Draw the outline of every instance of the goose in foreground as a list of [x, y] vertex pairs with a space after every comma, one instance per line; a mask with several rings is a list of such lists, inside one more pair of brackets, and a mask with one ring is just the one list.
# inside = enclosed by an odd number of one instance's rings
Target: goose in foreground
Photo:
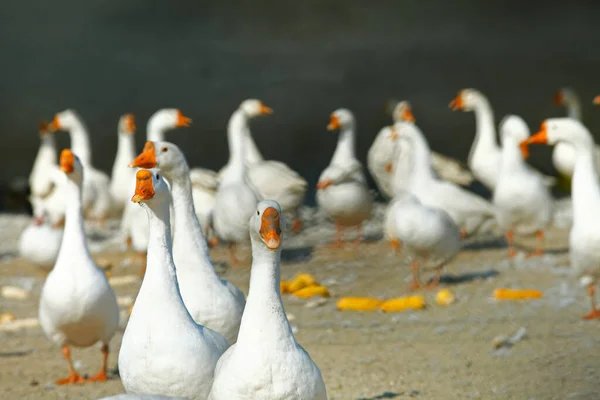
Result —
[[426, 206], [442, 209], [449, 214], [452, 219], [459, 227], [463, 238], [477, 233], [488, 232], [496, 226], [494, 208], [489, 202], [474, 193], [470, 192], [451, 182], [441, 180], [435, 176], [431, 166], [429, 146], [423, 134], [415, 124], [400, 122], [393, 125], [393, 136], [399, 140], [402, 147], [408, 146], [407, 154], [411, 157], [411, 165], [409, 171], [397, 171], [394, 176], [394, 190], [406, 190], [413, 194]]
[[98, 341], [102, 342], [102, 364], [100, 372], [86, 381], [105, 381], [110, 341], [118, 327], [119, 313], [116, 297], [104, 273], [96, 264], [90, 255], [83, 226], [82, 201], [82, 188], [85, 171], [77, 156], [68, 149], [64, 149], [60, 157], [60, 168], [65, 175], [66, 182], [65, 187], [67, 199], [66, 220], [61, 246], [55, 266], [49, 274], [42, 289], [39, 310], [39, 319], [43, 330], [47, 337], [61, 347], [69, 369], [69, 376], [56, 382], [58, 384], [69, 384], [83, 382], [83, 378], [75, 371], [70, 358], [70, 346], [87, 347], [94, 345]]
[[90, 143], [88, 131], [81, 118], [73, 109], [68, 109], [56, 114], [51, 124], [51, 129], [54, 131], [61, 130], [68, 131], [70, 136], [72, 150], [78, 157], [85, 171], [85, 175], [83, 185], [83, 206], [84, 214], [91, 219], [96, 220], [102, 225], [109, 215], [113, 205], [113, 201], [109, 191], [110, 180], [107, 174], [95, 168], [92, 163], [92, 151]]
[[595, 299], [595, 285], [600, 277], [600, 207], [600, 189], [598, 179], [598, 174], [595, 164], [595, 149], [593, 137], [587, 128], [579, 121], [569, 118], [552, 118], [545, 120], [542, 124], [539, 132], [522, 142], [523, 147], [536, 143], [553, 145], [560, 142], [566, 142], [574, 148], [576, 157], [572, 180], [573, 221], [569, 238], [569, 252], [571, 265], [580, 279], [580, 283], [587, 288], [591, 301], [592, 311], [583, 318], [587, 319], [600, 318], [600, 311], [597, 307]]
[[523, 154], [519, 144], [530, 136], [528, 127], [523, 119], [515, 115], [508, 115], [502, 121], [499, 128], [502, 146], [502, 156], [499, 177], [496, 187], [493, 193], [493, 202], [496, 212], [496, 218], [499, 226], [506, 234], [509, 250], [509, 256], [513, 257], [516, 253], [513, 246], [513, 235], [536, 235], [538, 239], [537, 249], [529, 255], [543, 255], [544, 231], [552, 224], [553, 212], [553, 200], [549, 190], [543, 180], [543, 176], [528, 165], [525, 160], [527, 153]]
[[[248, 168], [248, 176], [250, 181], [258, 191], [262, 198], [274, 199], [281, 205], [283, 212], [294, 216], [293, 230], [300, 230], [302, 225], [298, 215], [298, 208], [302, 205], [308, 186], [306, 180], [282, 162], [264, 159], [253, 139], [247, 122], [247, 127], [244, 131], [245, 141], [245, 161]], [[269, 115], [274, 111], [256, 99], [249, 99], [242, 102], [238, 108], [248, 120], [263, 115]], [[230, 167], [231, 157], [229, 163], [220, 171], [219, 175], [225, 174]]]
[[326, 128], [331, 131], [339, 131], [337, 146], [329, 165], [321, 174], [317, 186], [316, 200], [318, 205], [336, 223], [337, 239], [336, 246], [342, 246], [342, 227], [357, 227], [357, 234], [355, 245], [359, 244], [361, 240], [361, 224], [370, 217], [373, 204], [373, 197], [367, 185], [362, 166], [355, 156], [355, 120], [353, 114], [348, 109], [339, 109], [330, 114], [330, 122]]
[[260, 201], [250, 218], [249, 225], [253, 256], [249, 294], [243, 316], [237, 343], [230, 347], [220, 359], [216, 368], [214, 381], [208, 400], [249, 399], [273, 400], [278, 399], [301, 400], [327, 400], [326, 388], [319, 369], [306, 351], [296, 342], [282, 303], [280, 292], [281, 228], [280, 224], [281, 210], [277, 202], [269, 200]]
[[110, 184], [110, 192], [115, 202], [115, 208], [121, 212], [129, 200], [131, 189], [131, 185], [135, 175], [135, 171], [128, 167], [128, 163], [136, 156], [135, 145], [135, 133], [136, 127], [135, 122], [135, 118], [133, 114], [125, 114], [119, 119], [118, 128], [118, 145], [117, 152], [113, 166]]
[[206, 399], [212, 385], [215, 367], [219, 358], [228, 346], [227, 341], [218, 333], [195, 323], [184, 304], [181, 296], [172, 254], [170, 223], [170, 198], [168, 186], [159, 171], [141, 169], [136, 172], [136, 186], [132, 201], [141, 205], [147, 212], [149, 221], [149, 235], [147, 265], [146, 272], [124, 334], [118, 361], [120, 376], [127, 393], [145, 393], [157, 395], [178, 396], [194, 399]]
[[245, 159], [245, 148], [248, 144], [247, 136], [248, 124], [248, 117], [245, 110], [239, 108], [232, 115], [229, 121], [227, 133], [230, 159], [226, 168], [220, 175], [220, 181], [216, 197], [216, 202], [212, 215], [212, 226], [217, 237], [228, 244], [233, 264], [239, 262], [235, 255], [234, 248], [235, 244], [248, 242], [248, 219], [254, 212], [257, 204], [261, 198], [260, 194], [248, 177], [248, 169]]
[[404, 190], [399, 190], [387, 207], [384, 223], [384, 235], [397, 250], [402, 249], [401, 254], [411, 266], [413, 278], [409, 289], [418, 289], [424, 287], [419, 276], [422, 267], [435, 269], [435, 276], [427, 288], [436, 287], [439, 283], [443, 266], [452, 260], [461, 249], [461, 244], [459, 228], [445, 211], [423, 205], [415, 196]]
[[167, 142], [147, 142], [142, 153], [130, 165], [141, 168], [159, 168], [165, 178], [170, 181], [175, 221], [175, 235], [173, 235], [173, 259], [175, 263], [180, 292], [186, 307], [195, 321], [223, 335], [230, 344], [235, 343], [245, 303], [245, 295], [232, 284], [219, 278], [215, 271], [209, 255], [207, 244], [195, 211], [192, 195], [192, 186], [188, 164], [181, 150], [174, 144]]

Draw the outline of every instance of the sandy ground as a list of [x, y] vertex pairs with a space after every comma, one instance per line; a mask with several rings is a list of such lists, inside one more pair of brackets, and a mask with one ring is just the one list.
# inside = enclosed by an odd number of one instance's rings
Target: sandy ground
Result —
[[[343, 296], [367, 296], [387, 298], [408, 295], [409, 270], [380, 238], [381, 209], [366, 228], [368, 240], [357, 248], [331, 249], [322, 246], [334, 233], [329, 224], [312, 224], [303, 233], [284, 241], [282, 279], [290, 279], [298, 272], [310, 272], [331, 289], [332, 297], [322, 304], [285, 295], [283, 303], [296, 331], [296, 338], [308, 351], [322, 370], [330, 399], [600, 399], [600, 321], [582, 321], [581, 316], [588, 312], [588, 298], [568, 267], [567, 228], [556, 228], [547, 234], [547, 253], [542, 258], [526, 259], [522, 253], [513, 260], [507, 260], [503, 240], [479, 240], [469, 245], [445, 270], [441, 284], [453, 292], [459, 301], [446, 307], [434, 303], [435, 291], [423, 291], [428, 306], [422, 310], [397, 313], [336, 311], [336, 300]], [[92, 399], [124, 392], [115, 367], [122, 333], [114, 335], [110, 360], [111, 376], [109, 382], [57, 388], [52, 382], [66, 374], [66, 366], [59, 349], [46, 338], [39, 327], [0, 333], [0, 390], [2, 399]], [[12, 255], [16, 238], [27, 218], [2, 216], [0, 237], [3, 257], [0, 267], [0, 286], [15, 285], [31, 292], [26, 300], [0, 299], [0, 312], [10, 312], [18, 318], [35, 317], [44, 275], [38, 268]], [[242, 266], [230, 266], [224, 249], [213, 249], [212, 255], [222, 275], [247, 293], [250, 269], [249, 252], [242, 252], [246, 261]], [[113, 277], [136, 275], [140, 266], [126, 262], [129, 255], [119, 252], [115, 241], [96, 246], [96, 257], [113, 261]], [[500, 302], [490, 299], [494, 289], [499, 287], [534, 288], [544, 292], [543, 299], [517, 302]], [[73, 349], [73, 358], [82, 373], [93, 374], [100, 365], [100, 348]], [[499, 335], [512, 336], [522, 328], [526, 329], [526, 336], [510, 348], [495, 349], [492, 342]], [[115, 286], [117, 296], [134, 298], [140, 284], [136, 282]], [[532, 241], [522, 241], [525, 251]]]

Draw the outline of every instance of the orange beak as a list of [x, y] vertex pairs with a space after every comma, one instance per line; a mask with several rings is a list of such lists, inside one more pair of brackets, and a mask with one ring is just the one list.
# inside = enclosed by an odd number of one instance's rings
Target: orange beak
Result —
[[125, 127], [126, 132], [131, 133], [135, 133], [136, 127], [135, 120], [135, 116], [132, 114], [127, 114], [124, 121]]
[[263, 115], [269, 115], [273, 113], [273, 110], [269, 107], [261, 103], [260, 108], [260, 114]]
[[60, 159], [60, 168], [64, 173], [69, 174], [73, 172], [74, 170], [74, 166], [75, 158], [73, 152], [69, 149], [65, 149], [61, 152]]
[[48, 129], [52, 132], [54, 132], [62, 129], [61, 125], [59, 121], [58, 114], [54, 117], [54, 119], [53, 120], [48, 127]]
[[191, 119], [185, 116], [178, 110], [177, 118], [176, 127], [188, 127], [191, 125], [192, 121]]
[[407, 122], [414, 123], [416, 120], [410, 109], [405, 109], [402, 114], [402, 116], [403, 120]]
[[454, 111], [461, 109], [464, 109], [464, 104], [462, 98], [462, 92], [459, 92], [457, 96], [449, 103], [449, 108], [452, 108], [453, 112]]
[[520, 149], [524, 160], [528, 158], [530, 154], [528, 145], [527, 140], [524, 141], [520, 143]]
[[135, 203], [138, 203], [142, 201], [152, 199], [155, 194], [152, 181], [152, 173], [147, 170], [139, 170], [136, 174], [136, 184], [135, 193], [130, 200]]
[[129, 167], [146, 168], [152, 168], [156, 167], [157, 162], [156, 161], [156, 155], [155, 151], [154, 142], [148, 141], [145, 145], [143, 150], [129, 165]]
[[265, 209], [262, 215], [261, 220], [261, 225], [259, 233], [261, 237], [264, 241], [267, 247], [271, 250], [275, 250], [279, 248], [280, 244], [280, 236], [281, 232], [280, 225], [280, 218], [279, 214], [275, 208], [271, 207]]
[[[523, 147], [525, 147], [530, 144], [546, 144], [548, 143], [547, 134], [547, 123], [543, 122], [540, 127], [540, 131], [521, 143], [520, 148], [521, 146], [521, 150], [523, 153]], [[528, 149], [527, 152], [528, 154]]]
[[328, 125], [327, 124], [327, 129], [331, 131], [337, 129], [341, 128], [341, 124], [338, 117], [336, 115], [332, 114], [330, 116], [330, 121]]
[[561, 90], [557, 91], [556, 92], [553, 99], [553, 104], [556, 105], [562, 105], [564, 101], [564, 96]]
[[593, 100], [593, 104], [597, 105], [600, 104], [600, 95], [597, 95]]

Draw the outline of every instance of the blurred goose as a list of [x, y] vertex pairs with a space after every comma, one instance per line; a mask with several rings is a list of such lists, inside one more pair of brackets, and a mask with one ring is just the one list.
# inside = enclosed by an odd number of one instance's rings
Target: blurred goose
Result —
[[176, 233], [173, 237], [173, 257], [176, 269], [180, 292], [186, 307], [195, 321], [223, 335], [229, 343], [235, 343], [245, 303], [245, 295], [232, 284], [219, 278], [215, 271], [209, 256], [207, 244], [200, 224], [196, 215], [192, 198], [192, 186], [189, 169], [186, 159], [179, 147], [169, 142], [147, 142], [143, 152], [130, 164], [135, 167], [148, 168], [159, 168], [165, 178], [171, 182], [171, 187]]
[[353, 114], [348, 109], [339, 109], [330, 114], [330, 122], [326, 128], [331, 131], [339, 131], [337, 146], [329, 165], [321, 174], [317, 186], [316, 200], [318, 205], [336, 224], [337, 238], [336, 246], [342, 246], [342, 229], [346, 227], [357, 227], [357, 234], [355, 245], [359, 244], [361, 240], [361, 224], [370, 217], [373, 204], [373, 197], [367, 185], [362, 166], [355, 156], [355, 120]]
[[[567, 191], [570, 189], [570, 181], [573, 174], [576, 158], [575, 149], [569, 143], [561, 141], [554, 146], [552, 157], [553, 165], [559, 173], [561, 187]], [[573, 89], [569, 88], [561, 88], [555, 94], [553, 101], [554, 105], [564, 105], [567, 111], [567, 117], [580, 121], [582, 121], [581, 103], [579, 98]], [[595, 151], [596, 162], [595, 160], [596, 169], [600, 171], [600, 148], [596, 144]]]
[[206, 236], [208, 237], [212, 219], [212, 212], [216, 203], [216, 195], [219, 182], [217, 173], [211, 170], [200, 168], [194, 168], [190, 170], [190, 177], [192, 188], [192, 194], [195, 212], [199, 222]]
[[51, 125], [52, 131], [61, 130], [68, 131], [71, 139], [71, 147], [73, 151], [79, 158], [85, 170], [85, 176], [83, 184], [83, 206], [84, 214], [90, 218], [97, 221], [102, 225], [109, 216], [113, 202], [109, 189], [110, 180], [107, 174], [93, 167], [92, 160], [92, 153], [88, 131], [79, 115], [73, 109], [68, 109], [56, 114]]
[[115, 295], [104, 273], [96, 264], [90, 255], [83, 226], [82, 201], [82, 188], [86, 171], [77, 156], [69, 148], [61, 152], [60, 168], [66, 176], [67, 206], [64, 233], [58, 257], [55, 266], [49, 274], [42, 289], [39, 310], [39, 318], [42, 329], [48, 338], [61, 347], [69, 369], [69, 376], [56, 382], [58, 384], [71, 384], [85, 381], [75, 370], [72, 364], [70, 354], [70, 346], [87, 347], [94, 345], [98, 341], [102, 342], [102, 364], [100, 372], [86, 381], [106, 381], [107, 362], [109, 351], [109, 343], [118, 326], [119, 312]]
[[43, 214], [36, 218], [24, 229], [19, 238], [18, 247], [19, 256], [49, 272], [56, 262], [62, 241], [63, 231], [63, 227], [52, 226], [47, 218]]
[[220, 172], [220, 181], [216, 197], [216, 202], [212, 215], [212, 223], [216, 236], [220, 239], [228, 243], [233, 264], [239, 262], [235, 255], [234, 244], [249, 242], [248, 229], [248, 220], [251, 214], [255, 212], [256, 205], [261, 198], [259, 193], [248, 177], [248, 168], [245, 162], [245, 148], [248, 144], [247, 136], [248, 124], [248, 116], [245, 109], [238, 109], [232, 115], [229, 121], [227, 133], [230, 159], [225, 169]]
[[136, 128], [134, 114], [126, 114], [119, 119], [118, 128], [118, 145], [117, 152], [113, 166], [110, 184], [110, 192], [115, 202], [115, 208], [121, 211], [129, 201], [131, 189], [131, 184], [134, 179], [135, 171], [128, 167], [129, 162], [136, 156], [135, 145], [135, 132]]
[[592, 135], [582, 123], [570, 118], [551, 118], [542, 123], [540, 131], [523, 142], [521, 146], [538, 143], [554, 145], [560, 142], [566, 142], [574, 148], [576, 157], [572, 180], [573, 221], [569, 239], [569, 252], [571, 265], [579, 277], [582, 285], [587, 287], [591, 301], [592, 311], [583, 318], [587, 319], [600, 318], [600, 311], [597, 307], [595, 299], [595, 285], [600, 275], [600, 206], [600, 190], [595, 162], [595, 145]]
[[269, 400], [283, 399], [327, 400], [326, 388], [319, 369], [309, 355], [296, 341], [285, 312], [280, 293], [281, 225], [280, 220], [282, 211], [276, 201], [266, 200], [260, 202], [250, 218], [249, 227], [253, 255], [249, 294], [243, 316], [237, 343], [230, 347], [220, 359], [215, 370], [215, 378], [208, 400], [254, 399]]
[[142, 170], [136, 172], [136, 186], [132, 201], [141, 205], [148, 215], [150, 232], [148, 246], [147, 269], [124, 334], [118, 361], [119, 372], [123, 385], [128, 393], [146, 393], [156, 395], [179, 396], [191, 399], [206, 399], [212, 385], [215, 367], [219, 358], [228, 346], [227, 341], [219, 334], [201, 325], [196, 324], [184, 304], [180, 291], [172, 254], [170, 223], [170, 198], [168, 185], [157, 170]]
[[477, 233], [489, 232], [495, 225], [493, 206], [486, 200], [470, 192], [451, 182], [441, 180], [434, 175], [430, 160], [430, 152], [428, 144], [423, 134], [415, 124], [400, 122], [394, 125], [393, 130], [394, 137], [399, 138], [401, 147], [408, 146], [411, 159], [411, 166], [409, 171], [396, 171], [394, 178], [394, 190], [407, 190], [417, 197], [423, 204], [430, 207], [439, 208], [447, 212], [460, 229], [462, 238]]
[[529, 137], [529, 130], [524, 120], [516, 115], [508, 115], [502, 121], [499, 128], [502, 147], [502, 156], [499, 177], [493, 195], [493, 202], [499, 227], [505, 232], [509, 248], [509, 256], [514, 256], [516, 252], [513, 246], [513, 235], [529, 235], [536, 234], [538, 241], [537, 249], [530, 255], [543, 255], [544, 231], [551, 225], [553, 214], [553, 200], [549, 190], [544, 184], [543, 177], [540, 173], [532, 169], [524, 160], [528, 153], [522, 154], [520, 143]]
[[388, 206], [384, 220], [384, 235], [396, 249], [402, 249], [402, 255], [411, 265], [413, 279], [410, 288], [414, 290], [423, 287], [420, 278], [420, 267], [434, 268], [435, 272], [435, 277], [427, 287], [436, 287], [439, 283], [443, 266], [454, 258], [461, 248], [459, 228], [445, 211], [423, 205], [415, 196], [403, 190], [399, 190]]
[[[298, 216], [298, 209], [303, 203], [308, 184], [301, 176], [282, 162], [264, 159], [253, 139], [247, 122], [247, 127], [244, 131], [245, 141], [245, 161], [248, 168], [248, 176], [251, 182], [258, 191], [262, 198], [274, 199], [279, 202], [284, 213], [294, 215], [293, 230], [301, 230], [301, 222]], [[272, 113], [272, 109], [264, 105], [261, 101], [254, 99], [249, 99], [242, 102], [238, 108], [248, 120], [261, 115], [268, 115]], [[218, 173], [222, 177], [231, 167], [231, 157], [229, 163]]]

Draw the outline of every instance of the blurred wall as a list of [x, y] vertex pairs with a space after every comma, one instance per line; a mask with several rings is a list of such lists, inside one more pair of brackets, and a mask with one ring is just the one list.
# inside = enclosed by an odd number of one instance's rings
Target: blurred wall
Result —
[[[325, 129], [329, 113], [340, 106], [354, 110], [358, 121], [357, 154], [362, 161], [377, 131], [392, 120], [383, 112], [386, 101], [391, 98], [411, 100], [417, 120], [435, 149], [465, 161], [474, 135], [473, 114], [451, 112], [446, 106], [460, 88], [477, 87], [487, 94], [495, 109], [497, 123], [505, 113], [520, 113], [535, 130], [544, 117], [562, 115], [564, 111], [551, 105], [554, 90], [563, 85], [575, 87], [584, 104], [584, 121], [596, 132], [600, 127], [600, 108], [591, 106], [592, 97], [600, 92], [600, 3], [592, 1], [568, 2], [522, 2], [511, 5], [479, 1], [340, 1], [308, 0], [300, 2], [248, 1], [154, 1], [130, 0], [122, 2], [93, 0], [48, 2], [36, 1], [5, 2], [0, 13], [0, 107], [0, 146], [5, 150], [0, 160], [0, 183], [28, 174], [38, 146], [37, 127], [40, 119], [51, 119], [54, 113], [69, 107], [77, 109], [91, 130], [95, 165], [109, 171], [116, 151], [116, 125], [119, 114], [134, 112], [138, 120], [138, 147], [144, 146], [146, 118], [159, 107], [177, 107], [194, 119], [193, 127], [173, 132], [168, 138], [184, 148], [191, 165], [219, 169], [228, 159], [225, 129], [229, 115], [243, 99], [256, 96], [275, 109], [275, 114], [251, 124], [254, 137], [266, 157], [287, 162], [313, 184], [328, 163], [337, 139]], [[532, 163], [552, 174], [548, 149], [535, 149]], [[61, 146], [69, 146], [66, 133], [59, 136]]]

